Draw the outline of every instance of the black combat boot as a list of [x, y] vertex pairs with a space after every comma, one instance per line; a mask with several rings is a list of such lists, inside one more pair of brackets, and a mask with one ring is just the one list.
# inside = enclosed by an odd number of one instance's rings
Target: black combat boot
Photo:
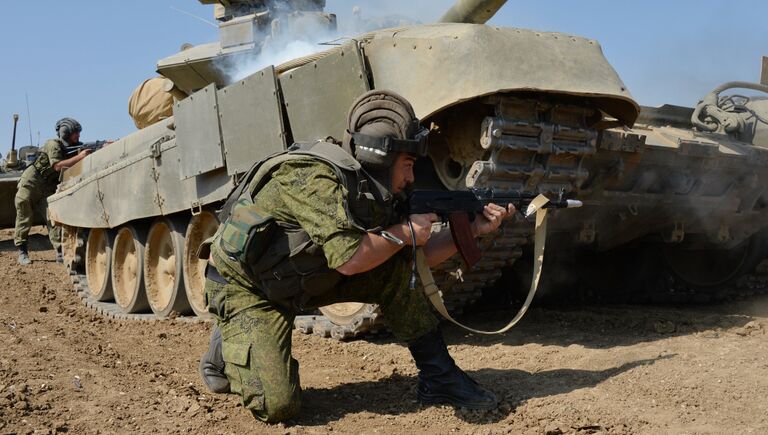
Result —
[[449, 354], [440, 330], [436, 329], [409, 343], [409, 349], [419, 370], [417, 388], [417, 396], [420, 402], [427, 404], [450, 404], [457, 407], [480, 410], [491, 410], [496, 408], [498, 404], [496, 396], [491, 392], [482, 387], [457, 366]]
[[230, 393], [230, 383], [224, 372], [225, 363], [222, 354], [222, 337], [221, 332], [218, 326], [214, 325], [209, 344], [209, 348], [200, 360], [199, 369], [201, 377], [204, 383], [209, 390], [214, 393]]
[[29, 258], [28, 249], [26, 244], [23, 244], [18, 247], [19, 251], [18, 258], [18, 263], [22, 265], [27, 265], [32, 263], [31, 259]]

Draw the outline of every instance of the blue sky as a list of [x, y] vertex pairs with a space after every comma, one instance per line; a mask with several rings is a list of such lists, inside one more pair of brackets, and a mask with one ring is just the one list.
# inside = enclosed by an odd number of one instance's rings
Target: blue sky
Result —
[[[3, 6], [0, 47], [4, 56], [0, 73], [0, 150], [5, 154], [10, 147], [13, 112], [20, 115], [17, 146], [30, 143], [30, 131], [24, 94], [30, 99], [32, 143], [51, 137], [56, 120], [64, 116], [76, 117], [84, 126], [83, 140], [118, 138], [136, 130], [126, 111], [130, 92], [143, 80], [154, 75], [156, 61], [177, 52], [182, 43], [198, 44], [217, 40], [217, 29], [178, 10], [211, 20], [212, 8], [193, 0], [132, 0], [128, 1], [62, 0], [5, 1]], [[600, 42], [607, 57], [639, 103], [645, 105], [676, 104], [690, 106], [715, 86], [731, 80], [759, 81], [761, 55], [768, 55], [767, 2], [763, 0], [650, 0], [640, 1], [600, 0], [510, 0], [490, 23], [494, 25], [563, 32], [592, 38]], [[337, 13], [340, 23], [349, 18], [353, 5], [359, 5], [365, 17], [399, 14], [423, 22], [435, 21], [454, 0], [327, 0], [327, 11]]]

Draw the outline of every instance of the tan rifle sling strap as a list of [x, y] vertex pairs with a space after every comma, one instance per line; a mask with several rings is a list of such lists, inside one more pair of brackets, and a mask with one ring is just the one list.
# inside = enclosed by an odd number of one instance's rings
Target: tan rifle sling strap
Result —
[[549, 201], [544, 195], [538, 195], [531, 203], [526, 211], [525, 216], [536, 213], [535, 225], [534, 262], [532, 280], [528, 295], [523, 305], [515, 316], [505, 327], [495, 331], [486, 331], [474, 329], [466, 326], [454, 319], [448, 312], [443, 301], [442, 294], [435, 282], [427, 261], [426, 256], [421, 248], [417, 250], [417, 268], [425, 294], [438, 312], [449, 321], [471, 332], [488, 335], [505, 333], [516, 325], [526, 312], [532, 301], [537, 290], [542, 268], [546, 236], [547, 210], [543, 206]]

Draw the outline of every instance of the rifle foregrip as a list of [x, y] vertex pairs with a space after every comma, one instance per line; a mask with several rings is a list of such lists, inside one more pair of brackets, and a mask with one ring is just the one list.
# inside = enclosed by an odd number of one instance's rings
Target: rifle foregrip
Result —
[[457, 248], [469, 271], [480, 260], [482, 255], [474, 239], [471, 228], [471, 224], [467, 212], [458, 212], [450, 213], [448, 217], [452, 236]]

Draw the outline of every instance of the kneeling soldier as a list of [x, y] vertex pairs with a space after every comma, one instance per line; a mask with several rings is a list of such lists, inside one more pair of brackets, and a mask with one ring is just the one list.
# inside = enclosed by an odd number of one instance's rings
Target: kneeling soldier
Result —
[[[295, 144], [289, 151], [258, 164], [224, 207], [221, 227], [211, 242], [205, 294], [216, 323], [209, 348], [199, 364], [203, 380], [212, 391], [239, 393], [244, 407], [260, 420], [278, 423], [299, 413], [301, 393], [298, 364], [291, 354], [291, 331], [297, 311], [342, 302], [361, 302], [378, 304], [392, 333], [407, 344], [419, 370], [417, 392], [420, 401], [430, 404], [445, 403], [473, 409], [494, 409], [497, 405], [496, 395], [480, 386], [455, 365], [438, 329], [438, 322], [422, 292], [409, 289], [412, 255], [406, 245], [422, 246], [432, 267], [452, 256], [457, 250], [448, 230], [432, 234], [432, 224], [438, 220], [435, 214], [399, 216], [394, 207], [414, 181], [413, 162], [426, 154], [428, 130], [421, 128], [410, 104], [397, 94], [377, 90], [364, 94], [351, 107], [343, 148], [331, 143]], [[494, 232], [514, 208], [505, 209], [491, 203], [473, 222], [474, 236]]]

